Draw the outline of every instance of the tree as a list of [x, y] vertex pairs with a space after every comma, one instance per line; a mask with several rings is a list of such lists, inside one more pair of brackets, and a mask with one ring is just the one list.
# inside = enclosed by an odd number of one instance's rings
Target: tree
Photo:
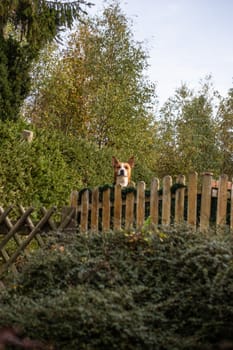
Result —
[[218, 112], [219, 122], [219, 142], [220, 150], [222, 158], [222, 172], [227, 174], [232, 177], [233, 175], [233, 89], [228, 90], [228, 96], [221, 101]]
[[[173, 99], [170, 99], [161, 111], [161, 125], [159, 129], [160, 144], [165, 144], [170, 146], [168, 154], [165, 148], [161, 154], [161, 163], [163, 164], [165, 157], [165, 163], [171, 170], [173, 174], [182, 173], [186, 174], [192, 171], [196, 171], [200, 173], [207, 170], [219, 173], [221, 165], [221, 159], [217, 139], [217, 121], [215, 117], [214, 105], [214, 101], [216, 93], [212, 90], [212, 85], [209, 77], [202, 83], [200, 90], [196, 93], [188, 88], [186, 85], [182, 85], [180, 89], [177, 89], [176, 94]], [[163, 155], [166, 152], [166, 156]]]
[[38, 125], [50, 126], [61, 130], [67, 135], [72, 134], [96, 143], [100, 149], [104, 147], [112, 147], [118, 149], [125, 149], [125, 154], [132, 149], [136, 152], [140, 150], [145, 158], [154, 146], [154, 127], [153, 112], [155, 92], [154, 84], [149, 83], [144, 74], [147, 64], [147, 56], [141, 45], [133, 40], [132, 33], [128, 25], [128, 21], [122, 13], [118, 4], [114, 3], [105, 9], [102, 16], [91, 18], [84, 23], [79, 23], [77, 30], [69, 37], [68, 47], [64, 50], [62, 58], [57, 62], [52, 71], [46, 72], [47, 79], [45, 79], [43, 85], [39, 90], [29, 115], [34, 123]]
[[71, 27], [73, 21], [80, 18], [80, 14], [84, 12], [83, 5], [91, 5], [85, 1], [79, 1], [66, 2], [39, 0], [2, 0], [0, 6], [0, 103], [0, 116], [1, 120], [12, 119], [17, 119], [20, 107], [30, 88], [30, 70], [31, 64], [37, 57], [41, 49], [47, 42], [51, 42], [65, 26]]

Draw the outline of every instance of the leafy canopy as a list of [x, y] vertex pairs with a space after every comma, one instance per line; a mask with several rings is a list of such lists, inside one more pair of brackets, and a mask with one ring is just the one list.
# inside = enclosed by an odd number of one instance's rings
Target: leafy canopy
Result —
[[163, 176], [167, 174], [186, 174], [192, 171], [202, 172], [209, 171], [219, 174], [222, 166], [222, 152], [219, 146], [219, 119], [216, 113], [216, 105], [219, 105], [219, 97], [213, 88], [210, 77], [207, 77], [201, 84], [199, 91], [195, 92], [189, 89], [186, 85], [182, 85], [175, 93], [173, 97], [169, 99], [160, 111], [160, 119], [158, 125], [158, 136], [159, 164], [159, 175]]
[[[132, 32], [129, 27], [127, 18], [123, 15], [118, 4], [113, 4], [106, 8], [100, 17], [91, 18], [84, 23], [80, 23], [74, 33], [70, 36], [67, 47], [63, 52], [60, 61], [56, 55], [53, 59], [54, 64], [52, 68], [44, 72], [44, 76], [35, 86], [34, 92], [35, 96], [27, 114], [35, 125], [46, 126], [60, 130], [66, 135], [71, 134], [95, 143], [100, 149], [104, 147], [112, 147], [118, 150], [124, 149], [128, 150], [133, 149], [136, 153], [140, 151], [147, 155], [153, 148], [155, 125], [152, 113], [155, 100], [155, 87], [147, 79], [144, 74], [147, 64], [147, 56], [141, 45], [133, 40]], [[46, 58], [46, 64], [51, 66]]]

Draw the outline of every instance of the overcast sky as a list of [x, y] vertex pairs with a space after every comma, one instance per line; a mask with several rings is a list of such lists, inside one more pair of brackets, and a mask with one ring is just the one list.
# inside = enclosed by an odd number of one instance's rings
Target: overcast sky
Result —
[[[191, 88], [197, 89], [199, 85], [199, 81], [207, 75], [211, 74], [213, 78], [214, 86], [224, 97], [232, 86], [233, 68], [233, 0], [120, 0], [120, 6], [128, 18], [133, 21], [132, 32], [133, 32], [135, 41], [144, 41], [147, 43], [143, 46], [148, 50], [150, 67], [147, 73], [149, 79], [157, 84], [157, 92], [160, 103], [164, 103], [184, 81]], [[101, 13], [106, 2], [103, 0], [92, 0], [96, 7], [88, 13]]]

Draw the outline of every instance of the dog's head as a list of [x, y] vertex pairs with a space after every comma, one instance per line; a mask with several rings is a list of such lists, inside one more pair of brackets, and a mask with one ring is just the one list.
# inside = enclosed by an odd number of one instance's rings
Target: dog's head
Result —
[[117, 158], [113, 156], [112, 159], [112, 163], [114, 170], [114, 184], [119, 184], [123, 187], [127, 186], [130, 183], [131, 179], [131, 171], [134, 166], [134, 157], [132, 157], [127, 161], [129, 162], [120, 162]]

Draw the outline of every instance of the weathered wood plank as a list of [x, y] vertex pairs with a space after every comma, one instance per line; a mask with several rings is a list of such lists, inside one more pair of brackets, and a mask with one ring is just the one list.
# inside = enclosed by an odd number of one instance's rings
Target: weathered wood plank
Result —
[[102, 224], [103, 232], [106, 232], [110, 230], [110, 195], [110, 190], [108, 187], [103, 193], [103, 197], [102, 214]]
[[211, 203], [212, 176], [213, 174], [208, 172], [203, 174], [202, 185], [202, 195], [201, 202], [200, 221], [200, 230], [203, 231], [207, 230], [209, 227], [210, 223]]
[[220, 226], [224, 226], [226, 223], [227, 205], [227, 201], [228, 181], [228, 176], [224, 174], [222, 174], [219, 178], [218, 198], [217, 203], [217, 211], [216, 224]]
[[159, 219], [159, 179], [155, 178], [154, 178], [151, 183], [150, 192], [150, 211], [151, 225], [151, 229], [158, 225]]
[[197, 191], [198, 175], [195, 171], [194, 173], [189, 174], [188, 193], [188, 211], [187, 216], [188, 224], [194, 228], [195, 230], [197, 223]]
[[74, 208], [78, 208], [78, 204], [79, 192], [75, 190], [74, 189], [71, 193], [70, 198], [70, 206]]
[[162, 205], [162, 225], [166, 226], [170, 225], [171, 219], [171, 192], [172, 180], [171, 176], [168, 175], [163, 178], [163, 186]]
[[139, 231], [142, 229], [145, 219], [145, 182], [141, 181], [137, 183], [137, 192], [136, 211], [136, 230]]
[[30, 207], [32, 208], [27, 209], [23, 215], [21, 216], [10, 230], [4, 237], [0, 243], [0, 249], [2, 249], [5, 245], [19, 229], [21, 226], [25, 221], [28, 215], [29, 216], [34, 210], [34, 208]]

